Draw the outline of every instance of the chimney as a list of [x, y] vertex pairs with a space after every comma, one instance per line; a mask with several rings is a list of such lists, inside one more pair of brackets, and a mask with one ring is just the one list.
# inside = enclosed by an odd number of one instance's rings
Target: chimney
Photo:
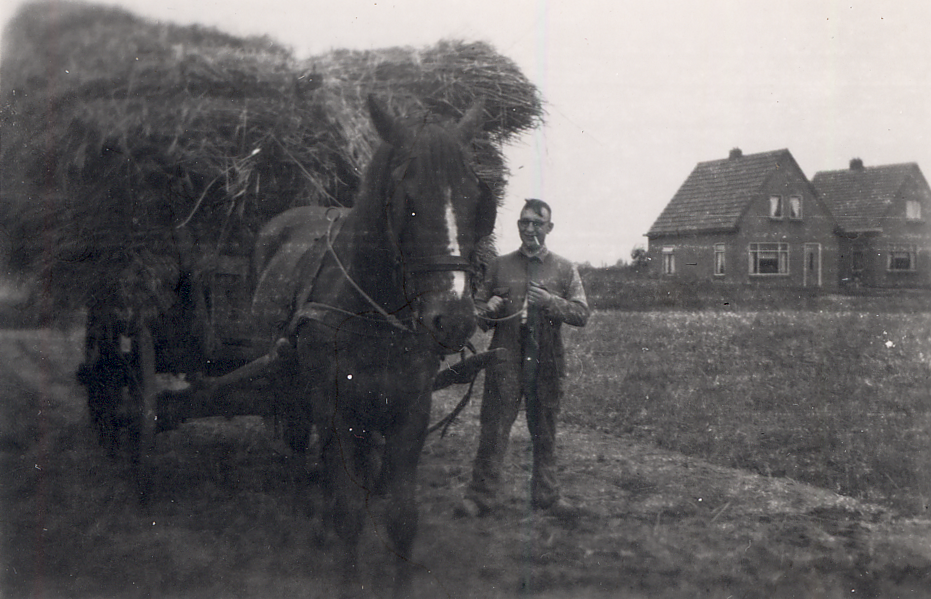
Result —
[[854, 158], [850, 160], [849, 167], [850, 170], [855, 170], [860, 171], [864, 170], [863, 160], [859, 158]]
[[738, 147], [734, 147], [736, 148], [731, 149], [729, 154], [729, 158], [730, 160], [734, 160], [738, 159], [742, 157], [742, 150]]

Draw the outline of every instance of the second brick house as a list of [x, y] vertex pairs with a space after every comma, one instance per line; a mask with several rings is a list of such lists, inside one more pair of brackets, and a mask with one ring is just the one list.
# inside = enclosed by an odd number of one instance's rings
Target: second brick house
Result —
[[865, 167], [861, 159], [852, 159], [848, 169], [818, 172], [811, 182], [836, 219], [840, 251], [838, 267], [841, 285], [861, 285], [869, 287], [926, 287], [931, 285], [931, 225], [926, 218], [931, 212], [931, 188], [916, 163], [907, 163]]
[[685, 280], [710, 280], [725, 283], [765, 286], [837, 288], [839, 244], [832, 215], [787, 149], [747, 155], [734, 148], [728, 158], [698, 163], [647, 233], [651, 261], [663, 277]]

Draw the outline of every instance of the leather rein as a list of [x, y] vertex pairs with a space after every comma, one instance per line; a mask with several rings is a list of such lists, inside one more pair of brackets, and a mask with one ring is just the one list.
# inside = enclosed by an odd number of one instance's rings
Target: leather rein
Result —
[[[337, 254], [333, 245], [333, 228], [341, 216], [338, 212], [336, 217], [329, 221], [325, 238], [327, 252], [330, 254], [341, 273], [352, 287], [384, 320], [389, 325], [401, 331], [413, 334], [414, 330], [402, 322], [394, 315], [388, 312], [364, 291], [358, 283], [354, 280]], [[409, 273], [413, 275], [436, 272], [450, 272], [461, 271], [474, 275], [475, 267], [469, 260], [462, 256], [446, 255], [438, 255], [406, 260], [404, 265]], [[367, 318], [361, 314], [355, 313], [327, 304], [316, 302], [309, 302], [305, 305], [338, 313], [357, 318]]]

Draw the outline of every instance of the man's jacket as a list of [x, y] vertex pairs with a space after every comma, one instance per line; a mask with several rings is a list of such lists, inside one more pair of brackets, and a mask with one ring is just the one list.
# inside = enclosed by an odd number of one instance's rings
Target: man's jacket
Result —
[[[495, 329], [489, 349], [506, 348], [510, 357], [536, 361], [534, 370], [541, 376], [565, 376], [565, 359], [560, 330], [562, 323], [580, 327], [585, 325], [590, 313], [585, 294], [577, 268], [569, 261], [550, 252], [544, 247], [532, 257], [521, 250], [498, 257], [490, 264], [483, 282], [476, 295], [476, 302], [480, 310], [487, 307], [486, 302], [494, 295], [505, 299], [504, 306], [493, 313], [485, 313], [484, 326]], [[528, 285], [530, 280], [541, 286], [554, 296], [551, 305], [544, 308], [530, 306], [524, 315], [517, 315], [525, 309]]]

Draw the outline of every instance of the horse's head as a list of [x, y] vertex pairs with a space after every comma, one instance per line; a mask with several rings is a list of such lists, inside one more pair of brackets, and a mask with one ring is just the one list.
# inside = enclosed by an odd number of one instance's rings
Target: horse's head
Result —
[[375, 99], [369, 97], [369, 109], [376, 129], [384, 142], [373, 160], [382, 180], [369, 183], [377, 187], [387, 218], [387, 232], [395, 249], [394, 259], [400, 272], [400, 283], [406, 302], [414, 309], [417, 321], [435, 340], [443, 350], [451, 352], [461, 349], [474, 331], [476, 323], [470, 277], [474, 274], [476, 245], [481, 238], [491, 234], [495, 223], [496, 203], [490, 188], [476, 176], [472, 168], [471, 142], [481, 127], [483, 107], [479, 101], [457, 123], [443, 123], [430, 119], [405, 124], [390, 115]]

